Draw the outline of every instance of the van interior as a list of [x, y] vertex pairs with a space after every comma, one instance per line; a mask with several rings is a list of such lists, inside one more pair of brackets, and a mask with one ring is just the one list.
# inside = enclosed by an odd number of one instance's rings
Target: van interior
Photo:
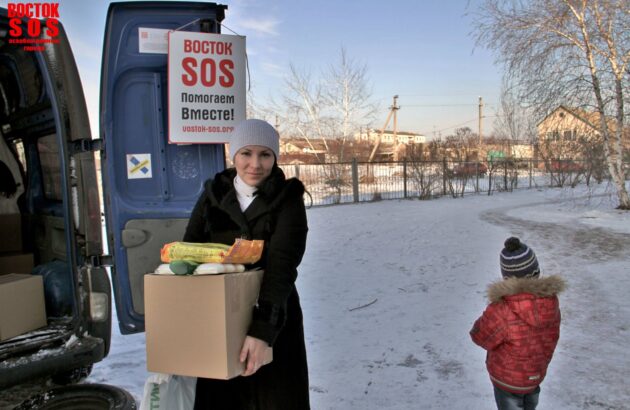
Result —
[[[66, 40], [46, 47], [44, 52], [28, 51], [9, 42], [7, 11], [0, 18], [0, 280], [10, 274], [38, 275], [42, 277], [46, 318], [44, 326], [4, 340], [0, 329], [0, 388], [43, 375], [53, 375], [60, 382], [71, 382], [86, 376], [94, 363], [106, 356], [109, 349], [111, 321], [110, 283], [105, 269], [101, 267], [97, 257], [102, 254], [101, 217], [93, 147], [83, 93], [73, 56]], [[0, 327], [4, 320], [9, 322], [22, 313], [0, 310]], [[66, 39], [61, 26], [60, 38]]]

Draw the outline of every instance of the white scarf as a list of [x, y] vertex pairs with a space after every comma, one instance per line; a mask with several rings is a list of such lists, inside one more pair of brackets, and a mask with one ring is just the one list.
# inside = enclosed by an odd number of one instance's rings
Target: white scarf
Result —
[[236, 195], [242, 212], [246, 210], [256, 197], [255, 192], [257, 189], [257, 187], [248, 185], [237, 175], [234, 179], [234, 186], [236, 191]]

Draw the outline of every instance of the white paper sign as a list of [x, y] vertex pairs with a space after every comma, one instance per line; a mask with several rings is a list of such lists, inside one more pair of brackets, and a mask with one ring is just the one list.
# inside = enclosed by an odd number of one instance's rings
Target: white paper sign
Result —
[[169, 143], [183, 144], [198, 143], [228, 143], [233, 127], [246, 118], [245, 60], [245, 37], [239, 36], [192, 32], [177, 32], [169, 32], [168, 75], [168, 95]]
[[164, 29], [144, 28], [140, 27], [138, 36], [139, 42], [139, 53], [168, 54], [168, 34], [170, 30]]

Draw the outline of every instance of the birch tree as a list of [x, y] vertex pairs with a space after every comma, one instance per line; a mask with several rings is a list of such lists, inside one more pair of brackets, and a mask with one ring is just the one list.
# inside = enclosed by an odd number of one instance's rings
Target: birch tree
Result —
[[630, 198], [626, 189], [623, 165], [622, 137], [629, 118], [624, 109], [630, 88], [630, 0], [484, 0], [475, 19], [477, 42], [497, 52], [499, 63], [505, 64], [507, 77], [520, 87], [526, 100], [539, 111], [541, 115], [562, 104], [598, 112], [599, 120], [592, 125], [598, 129], [601, 138], [608, 171], [616, 188], [620, 209], [630, 210]]
[[329, 65], [318, 78], [313, 78], [310, 72], [300, 71], [294, 65], [290, 65], [290, 73], [286, 80], [287, 91], [283, 98], [286, 109], [284, 116], [284, 123], [297, 134], [306, 140], [312, 148], [312, 139], [318, 139], [323, 141], [326, 151], [331, 154], [328, 139], [339, 139], [341, 152], [333, 153], [339, 158], [343, 158], [343, 151], [346, 142], [362, 127], [368, 126], [373, 119], [375, 107], [371, 100], [371, 92], [367, 75], [367, 67], [349, 58], [345, 49], [341, 48], [338, 62]]
[[[285, 109], [283, 123], [290, 134], [297, 134], [307, 142], [312, 151], [316, 151], [314, 140], [321, 141], [327, 158], [315, 153], [318, 163], [343, 161], [347, 142], [363, 126], [368, 125], [375, 110], [370, 101], [371, 96], [368, 82], [366, 66], [357, 63], [348, 57], [346, 51], [342, 47], [339, 61], [328, 66], [318, 78], [314, 78], [310, 73], [298, 70], [294, 65], [290, 65], [290, 73], [286, 80], [287, 91], [283, 97]], [[334, 202], [340, 202], [343, 186], [350, 186], [351, 170], [349, 166], [342, 164], [328, 164], [323, 168], [325, 182], [334, 192]]]

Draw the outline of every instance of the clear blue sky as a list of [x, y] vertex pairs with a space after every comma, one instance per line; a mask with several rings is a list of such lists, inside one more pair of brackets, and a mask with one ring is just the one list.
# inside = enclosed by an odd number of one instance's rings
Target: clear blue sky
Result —
[[[486, 136], [491, 130], [499, 100], [501, 69], [493, 64], [494, 58], [487, 50], [475, 46], [471, 35], [471, 18], [465, 14], [475, 8], [479, 0], [322, 0], [314, 1], [292, 0], [228, 0], [216, 2], [228, 5], [224, 26], [246, 37], [252, 85], [257, 102], [262, 102], [270, 96], [279, 96], [284, 86], [283, 78], [291, 63], [303, 71], [318, 73], [337, 60], [342, 45], [353, 60], [366, 65], [374, 99], [381, 107], [373, 125], [378, 129], [384, 124], [393, 95], [399, 94], [398, 130], [419, 132], [431, 137], [437, 132], [447, 136], [457, 127], [468, 126], [477, 132], [478, 98], [483, 97], [485, 107], [483, 132]], [[93, 132], [97, 130], [98, 100], [102, 44], [108, 0], [57, 0], [60, 4], [60, 17], [68, 34], [79, 68], [89, 108]], [[7, 0], [0, 2], [6, 8]]]

